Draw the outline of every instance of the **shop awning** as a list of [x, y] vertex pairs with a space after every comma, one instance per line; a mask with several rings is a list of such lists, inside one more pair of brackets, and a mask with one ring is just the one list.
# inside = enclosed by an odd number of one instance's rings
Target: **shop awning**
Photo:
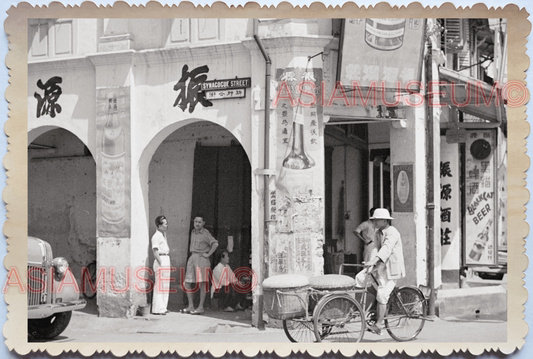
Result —
[[328, 125], [353, 124], [388, 122], [393, 122], [397, 123], [404, 122], [406, 117], [404, 108], [400, 107], [388, 107], [384, 105], [370, 106], [361, 106], [349, 107], [336, 105], [324, 108], [325, 122]]
[[440, 66], [439, 70], [440, 76], [440, 80], [448, 83], [441, 87], [441, 92], [440, 101], [454, 107], [463, 112], [491, 122], [506, 122], [506, 117], [503, 105], [503, 101], [500, 94], [500, 89], [487, 83]]

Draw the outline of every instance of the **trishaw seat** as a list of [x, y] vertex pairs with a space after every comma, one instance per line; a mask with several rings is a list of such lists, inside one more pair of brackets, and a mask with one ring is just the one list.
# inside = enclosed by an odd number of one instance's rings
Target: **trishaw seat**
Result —
[[313, 288], [318, 290], [347, 289], [354, 287], [356, 283], [355, 279], [351, 277], [346, 275], [332, 274], [322, 275], [309, 278], [309, 286]]

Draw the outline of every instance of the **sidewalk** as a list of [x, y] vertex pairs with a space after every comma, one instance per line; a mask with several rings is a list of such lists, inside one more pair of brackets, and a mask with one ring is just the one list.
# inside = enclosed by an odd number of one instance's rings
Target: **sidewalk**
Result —
[[[97, 315], [78, 311], [73, 312], [73, 316], [68, 329], [84, 331], [90, 327], [92, 331], [103, 331], [126, 334], [144, 334], [148, 333], [187, 334], [222, 333], [234, 333], [259, 332], [259, 329], [252, 327], [251, 322], [252, 314], [250, 310], [240, 311], [230, 313], [221, 311], [206, 310], [205, 314], [199, 315], [184, 314], [177, 312], [171, 312], [163, 316], [150, 314], [145, 317], [140, 316], [136, 316], [130, 319], [124, 318], [108, 318], [98, 317]], [[264, 331], [278, 331], [281, 329], [269, 328]]]
[[[78, 311], [74, 313], [69, 326], [64, 334], [75, 341], [118, 342], [122, 341], [129, 342], [163, 342], [167, 341], [176, 342], [280, 342], [285, 343], [289, 341], [281, 328], [266, 327], [263, 331], [251, 326], [251, 310], [229, 313], [218, 311], [207, 311], [202, 315], [182, 314], [178, 312], [172, 312], [164, 316], [150, 315], [144, 317], [138, 316], [130, 319], [122, 318], [105, 318], [92, 314]], [[437, 318], [433, 321], [426, 321], [425, 326], [415, 342], [483, 342], [487, 343], [507, 341], [507, 326], [506, 317], [494, 318], [481, 318], [452, 318], [445, 320]], [[386, 332], [381, 336], [366, 332], [362, 342], [373, 343], [395, 342]]]

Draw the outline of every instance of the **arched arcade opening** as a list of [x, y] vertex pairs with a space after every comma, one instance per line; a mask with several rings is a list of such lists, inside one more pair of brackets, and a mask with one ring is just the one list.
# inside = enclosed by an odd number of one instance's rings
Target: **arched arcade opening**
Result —
[[[156, 231], [154, 220], [158, 215], [163, 214], [167, 217], [169, 224], [167, 235], [170, 249], [171, 264], [178, 269], [173, 274], [175, 281], [171, 283], [171, 289], [176, 289], [178, 294], [171, 294], [169, 300], [169, 310], [176, 311], [187, 305], [186, 297], [179, 286], [182, 280], [180, 270], [185, 270], [189, 252], [190, 231], [192, 230], [192, 221], [195, 214], [202, 213], [206, 222], [205, 226], [219, 242], [219, 250], [231, 249], [230, 264], [233, 269], [243, 266], [251, 267], [251, 167], [247, 154], [236, 138], [225, 127], [206, 121], [199, 121], [184, 126], [170, 133], [155, 151], [150, 162], [148, 174], [149, 229], [150, 237]], [[153, 256], [149, 247], [149, 266], [153, 265]], [[213, 265], [217, 256], [213, 255], [211, 259]]]
[[[28, 146], [28, 235], [40, 238], [50, 243], [55, 257], [65, 257], [68, 261], [79, 286], [81, 279], [82, 268], [96, 260], [97, 253], [96, 232], [96, 165], [93, 156], [85, 144], [75, 135], [71, 132], [61, 128], [51, 127], [45, 130], [40, 128], [30, 131], [29, 138], [31, 142]], [[96, 302], [92, 307], [90, 299], [87, 308], [96, 310]]]

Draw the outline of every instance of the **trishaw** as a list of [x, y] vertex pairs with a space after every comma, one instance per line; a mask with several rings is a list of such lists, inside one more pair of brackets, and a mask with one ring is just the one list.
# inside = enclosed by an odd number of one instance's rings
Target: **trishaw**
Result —
[[[377, 281], [373, 273], [369, 271], [365, 279], [365, 286], [361, 288], [356, 287], [354, 278], [343, 274], [344, 267], [365, 267], [363, 264], [341, 264], [339, 275], [333, 274], [309, 278], [309, 285], [296, 288], [286, 288], [274, 290], [271, 300], [265, 300], [265, 307], [267, 314], [275, 319], [282, 319], [284, 331], [291, 342], [357, 342], [361, 341], [368, 327], [375, 323], [376, 314], [372, 305], [374, 300], [369, 300], [368, 280]], [[385, 328], [391, 337], [398, 341], [407, 341], [415, 339], [419, 334], [428, 318], [427, 311], [430, 289], [425, 286], [404, 286], [395, 288], [391, 294], [388, 304], [384, 324]]]

